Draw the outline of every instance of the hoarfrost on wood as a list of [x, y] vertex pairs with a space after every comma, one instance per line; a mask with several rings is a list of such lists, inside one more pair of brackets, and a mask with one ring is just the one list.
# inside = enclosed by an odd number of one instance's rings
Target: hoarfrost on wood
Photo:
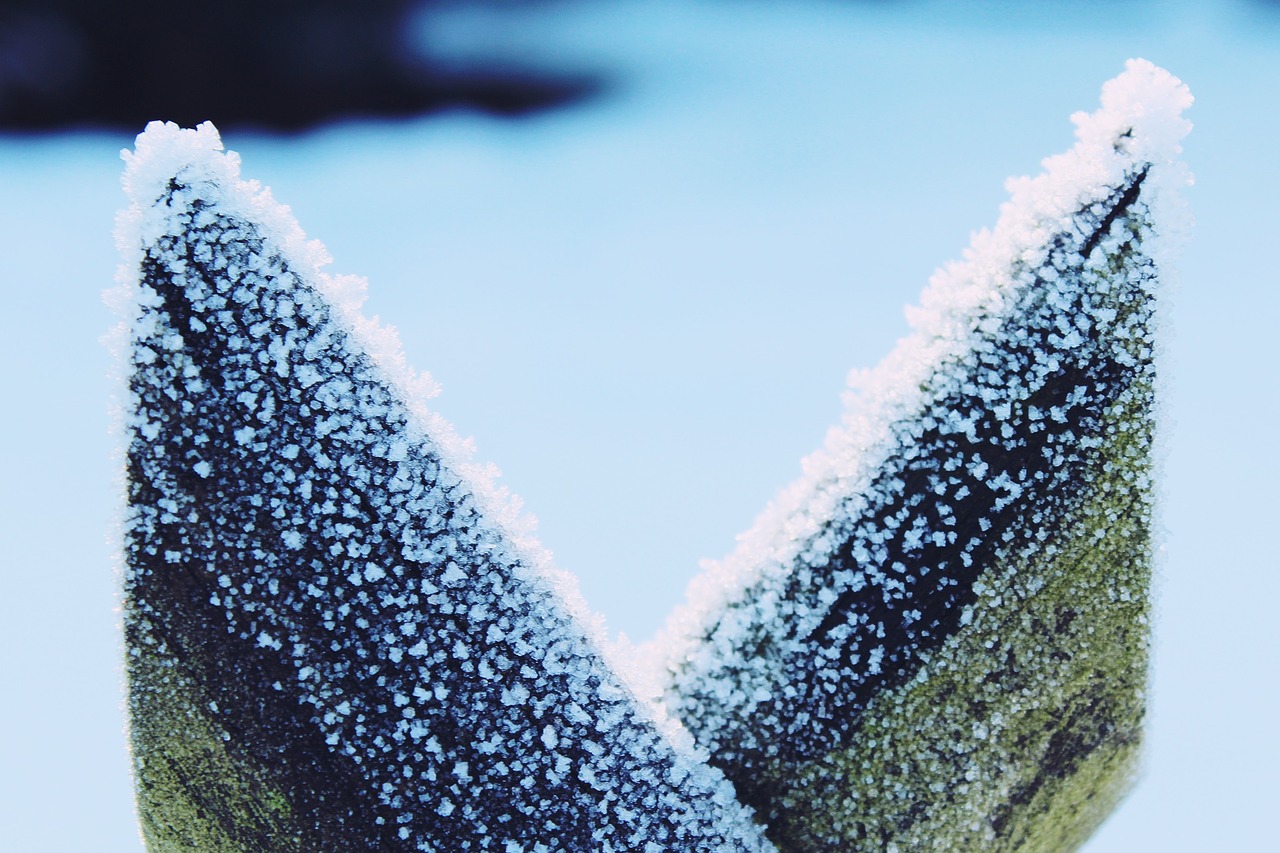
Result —
[[1036, 178], [1015, 181], [998, 225], [934, 278], [911, 317], [914, 331], [877, 369], [855, 377], [848, 414], [727, 559], [709, 570], [648, 652], [648, 678], [624, 681], [580, 600], [449, 426], [423, 405], [435, 388], [407, 368], [394, 334], [360, 316], [363, 281], [325, 274], [326, 256], [264, 188], [245, 180], [213, 128], [151, 124], [126, 159], [120, 299], [128, 364], [125, 620], [130, 711], [140, 818], [152, 850], [743, 850], [1065, 848], [1082, 842], [1132, 782], [1145, 704], [1159, 316], [1157, 289], [1186, 225], [1179, 191], [1190, 179], [1178, 159], [1190, 94], [1169, 74], [1137, 59], [1104, 88], [1101, 110], [1076, 117], [1078, 142]]

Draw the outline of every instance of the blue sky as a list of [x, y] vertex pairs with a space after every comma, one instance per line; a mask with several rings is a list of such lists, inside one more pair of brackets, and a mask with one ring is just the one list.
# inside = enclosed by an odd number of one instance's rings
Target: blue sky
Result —
[[[1070, 112], [1095, 109], [1100, 85], [1138, 55], [1183, 78], [1197, 98], [1185, 155], [1198, 180], [1189, 195], [1198, 224], [1169, 300], [1163, 541], [1147, 775], [1088, 850], [1256, 850], [1275, 846], [1268, 817], [1280, 744], [1274, 731], [1277, 574], [1273, 549], [1278, 384], [1272, 371], [1280, 273], [1271, 257], [1276, 225], [1280, 13], [1264, 3], [1088, 3], [988, 4], [677, 2], [557, 5], [496, 34], [460, 16], [447, 34], [461, 53], [497, 38], [508, 47], [617, 70], [620, 83], [610, 98], [515, 125], [463, 114], [396, 123], [344, 123], [291, 139], [227, 133], [225, 141], [334, 256], [333, 270], [369, 277], [368, 312], [399, 328], [409, 359], [445, 386], [437, 405], [538, 517], [541, 537], [613, 629], [643, 641], [657, 628], [704, 557], [722, 556], [838, 417], [845, 373], [875, 364], [906, 330], [901, 307], [915, 300], [933, 269], [961, 252], [973, 230], [994, 224], [1006, 176], [1036, 172], [1040, 159], [1071, 145]], [[98, 340], [113, 320], [99, 299], [117, 264], [111, 235], [125, 135], [78, 134], [0, 139], [0, 342], [7, 417], [0, 421], [0, 529], [7, 544], [1, 612], [0, 817], [13, 850], [137, 852], [124, 747], [112, 534], [116, 439], [108, 433], [112, 359]]]

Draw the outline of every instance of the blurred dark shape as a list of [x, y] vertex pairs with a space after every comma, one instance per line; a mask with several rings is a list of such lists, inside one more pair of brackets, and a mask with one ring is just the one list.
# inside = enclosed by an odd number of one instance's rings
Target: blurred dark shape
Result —
[[574, 102], [597, 92], [603, 84], [596, 74], [547, 71], [500, 56], [460, 64], [445, 57], [433, 57], [423, 39], [413, 40], [411, 22], [444, 7], [434, 0], [123, 0], [0, 0], [0, 130], [38, 131], [78, 127], [100, 127], [139, 130], [151, 119], [165, 119], [187, 126], [210, 119], [221, 128], [246, 127], [295, 132], [328, 120], [347, 117], [399, 117], [458, 107], [513, 117]]

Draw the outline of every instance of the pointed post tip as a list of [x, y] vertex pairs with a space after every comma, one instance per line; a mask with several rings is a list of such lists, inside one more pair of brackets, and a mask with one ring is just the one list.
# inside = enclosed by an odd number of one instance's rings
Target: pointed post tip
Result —
[[206, 121], [193, 128], [183, 128], [175, 123], [157, 120], [148, 123], [145, 129], [137, 135], [133, 149], [121, 149], [121, 159], [127, 164], [121, 180], [124, 190], [132, 202], [144, 208], [152, 205], [164, 195], [174, 176], [197, 169], [219, 180], [238, 178], [240, 161], [234, 153], [225, 151], [219, 132], [213, 123]]
[[1072, 118], [1077, 124], [1077, 135], [1083, 144], [1094, 144], [1135, 161], [1148, 162], [1157, 166], [1176, 162], [1181, 154], [1181, 142], [1193, 126], [1182, 114], [1195, 102], [1191, 92], [1184, 82], [1166, 70], [1141, 57], [1128, 60], [1122, 73], [1106, 82], [1101, 89], [1101, 108], [1091, 114], [1078, 114]]
[[769, 827], [770, 838], [783, 849], [977, 849], [1075, 849], [1107, 815], [1134, 780], [1146, 704], [1156, 372], [1158, 284], [1187, 219], [1179, 194], [1189, 176], [1179, 157], [1190, 93], [1180, 80], [1142, 59], [1104, 86], [1099, 110], [1075, 116], [1078, 139], [1070, 151], [1046, 159], [1042, 175], [1010, 181], [1011, 196], [995, 228], [934, 277], [911, 321], [915, 332], [857, 385], [858, 403], [805, 472], [704, 586], [720, 588], [691, 605], [667, 634], [665, 701]]
[[487, 492], [440, 442], [447, 425], [418, 418], [400, 387], [399, 345], [346, 304], [342, 283], [323, 275], [292, 214], [255, 182], [240, 179], [238, 158], [223, 149], [211, 124], [191, 131], [159, 123], [149, 126], [126, 159], [131, 205], [121, 218], [123, 308], [129, 316], [124, 608], [131, 720], [140, 818], [152, 849], [269, 850], [531, 849], [552, 832], [569, 849], [771, 850], [720, 774], [678, 750], [606, 663], [540, 568], [488, 515]]

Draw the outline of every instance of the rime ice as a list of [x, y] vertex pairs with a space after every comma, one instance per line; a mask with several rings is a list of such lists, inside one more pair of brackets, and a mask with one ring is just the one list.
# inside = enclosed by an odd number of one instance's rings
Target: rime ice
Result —
[[1150, 562], [1157, 280], [1185, 218], [1176, 193], [1189, 178], [1177, 159], [1190, 95], [1179, 81], [1144, 61], [1131, 61], [1124, 74], [1106, 85], [1098, 113], [1076, 116], [1078, 143], [1034, 180], [1015, 181], [995, 232], [979, 235], [963, 261], [938, 272], [911, 318], [915, 330], [878, 369], [854, 378], [849, 415], [805, 466], [805, 475], [770, 507], [734, 554], [692, 585], [690, 604], [675, 616], [655, 650], [669, 705], [768, 825], [770, 838], [784, 850], [1071, 848], [1082, 841], [1119, 799], [1132, 776], [1144, 707]]
[[466, 466], [446, 425], [409, 401], [421, 396], [389, 336], [360, 318], [353, 304], [360, 285], [321, 274], [322, 249], [306, 242], [289, 214], [256, 185], [240, 181], [236, 155], [224, 153], [211, 124], [192, 131], [154, 123], [139, 138], [124, 179], [133, 205], [122, 217], [123, 283], [132, 304], [125, 606], [131, 720], [141, 820], [151, 849], [286, 850], [771, 850], [721, 774], [673, 745], [604, 663], [539, 556], [506, 521], [500, 501]]

